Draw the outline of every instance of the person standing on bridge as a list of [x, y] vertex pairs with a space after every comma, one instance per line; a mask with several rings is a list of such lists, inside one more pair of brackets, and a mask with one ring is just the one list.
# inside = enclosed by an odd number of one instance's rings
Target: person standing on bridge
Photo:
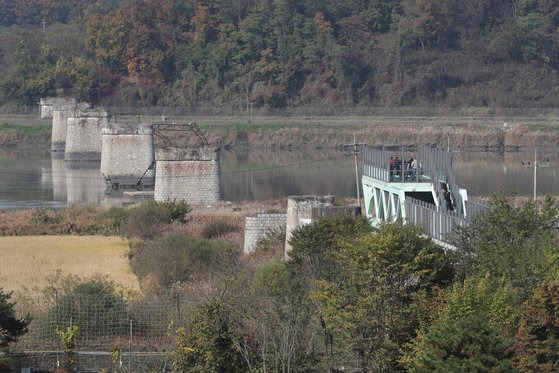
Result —
[[416, 159], [414, 158], [412, 158], [411, 163], [411, 167], [413, 180], [417, 180], [417, 173], [418, 163]]

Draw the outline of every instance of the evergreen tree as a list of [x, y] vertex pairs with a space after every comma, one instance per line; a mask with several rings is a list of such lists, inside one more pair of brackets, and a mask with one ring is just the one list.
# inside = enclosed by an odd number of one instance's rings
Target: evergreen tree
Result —
[[17, 340], [21, 336], [25, 334], [28, 330], [27, 328], [30, 322], [30, 318], [17, 318], [15, 311], [15, 303], [11, 302], [11, 293], [5, 293], [0, 287], [0, 350], [5, 350], [9, 344]]
[[489, 373], [506, 372], [513, 372], [511, 357], [509, 350], [510, 344], [501, 338], [497, 329], [491, 327], [481, 313], [475, 313], [458, 320], [448, 319], [431, 327], [423, 338], [421, 348], [411, 363], [410, 372], [435, 372], [439, 373], [452, 372], [485, 372]]
[[531, 298], [526, 302], [520, 324], [520, 328], [516, 339], [515, 350], [515, 367], [522, 372], [555, 372], [559, 370], [559, 282], [555, 281], [546, 281], [536, 288]]

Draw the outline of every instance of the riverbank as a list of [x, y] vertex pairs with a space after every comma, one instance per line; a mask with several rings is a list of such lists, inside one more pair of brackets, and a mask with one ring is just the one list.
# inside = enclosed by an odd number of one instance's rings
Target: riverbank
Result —
[[[210, 143], [219, 143], [226, 148], [237, 148], [241, 147], [262, 148], [295, 149], [338, 148], [352, 142], [354, 134], [357, 141], [371, 145], [397, 148], [403, 146], [408, 147], [429, 146], [446, 148], [449, 144], [455, 149], [474, 151], [515, 151], [533, 147], [559, 147], [559, 127], [551, 120], [536, 120], [525, 118], [509, 118], [503, 123], [497, 118], [423, 118], [404, 117], [400, 118], [350, 117], [263, 117], [250, 124], [233, 117], [193, 117], [203, 130]], [[0, 148], [36, 149], [41, 148], [48, 149], [50, 145], [50, 125], [1, 124], [0, 129]], [[184, 144], [198, 139], [185, 137]]]

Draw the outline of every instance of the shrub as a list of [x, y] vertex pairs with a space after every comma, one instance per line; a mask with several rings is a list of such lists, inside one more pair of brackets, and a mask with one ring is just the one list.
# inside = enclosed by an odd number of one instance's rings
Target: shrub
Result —
[[186, 214], [191, 211], [190, 207], [185, 201], [181, 200], [182, 201], [166, 202], [159, 202], [158, 205], [168, 213], [170, 218], [171, 222], [183, 222]]
[[188, 205], [184, 202], [163, 202], [149, 201], [128, 210], [125, 223], [122, 225], [121, 234], [129, 238], [134, 237], [139, 237], [145, 240], [153, 238], [161, 234], [164, 230], [164, 225], [169, 224], [175, 221], [182, 221], [185, 215], [189, 210]]
[[175, 233], [163, 236], [153, 241], [137, 243], [130, 254], [132, 270], [141, 280], [147, 277], [155, 279], [157, 285], [165, 287], [187, 282], [196, 276], [203, 276], [210, 272], [214, 272], [226, 265], [231, 264], [236, 255], [222, 243], [217, 241], [196, 238], [187, 234], [179, 234]]
[[256, 250], [264, 251], [273, 250], [278, 250], [283, 251], [285, 245], [286, 233], [286, 229], [284, 225], [274, 230], [268, 231], [263, 237], [259, 238], [256, 244]]
[[64, 216], [57, 211], [41, 208], [34, 211], [31, 221], [34, 224], [40, 225], [41, 224], [61, 224], [64, 220]]
[[112, 206], [112, 207], [101, 215], [101, 220], [103, 220], [105, 224], [112, 230], [119, 232], [124, 225], [127, 219], [127, 212], [124, 208]]
[[75, 325], [79, 325], [80, 329], [80, 335], [87, 336], [94, 336], [121, 335], [128, 330], [128, 320], [125, 303], [122, 296], [117, 293], [116, 285], [112, 282], [100, 276], [97, 276], [92, 278], [78, 283], [69, 290], [60, 296], [57, 303], [50, 311], [45, 321], [49, 322], [53, 320], [58, 320], [58, 325], [62, 326]]
[[215, 220], [217, 221], [212, 221], [205, 226], [202, 231], [202, 237], [208, 239], [217, 238], [225, 235], [229, 233], [236, 232], [239, 230], [239, 227], [233, 223], [225, 220]]

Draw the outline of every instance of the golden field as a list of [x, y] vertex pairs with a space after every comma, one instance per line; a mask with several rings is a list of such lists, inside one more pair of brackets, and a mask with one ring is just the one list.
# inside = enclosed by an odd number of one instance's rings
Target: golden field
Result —
[[0, 237], [0, 287], [7, 291], [16, 291], [24, 288], [31, 289], [36, 288], [41, 289], [49, 285], [48, 278], [59, 270], [64, 275], [78, 275], [82, 277], [91, 277], [98, 274], [104, 275], [126, 289], [133, 290], [139, 290], [139, 283], [129, 266], [126, 254], [129, 249], [129, 242], [119, 237], [89, 236], [24, 236], [20, 237]]

